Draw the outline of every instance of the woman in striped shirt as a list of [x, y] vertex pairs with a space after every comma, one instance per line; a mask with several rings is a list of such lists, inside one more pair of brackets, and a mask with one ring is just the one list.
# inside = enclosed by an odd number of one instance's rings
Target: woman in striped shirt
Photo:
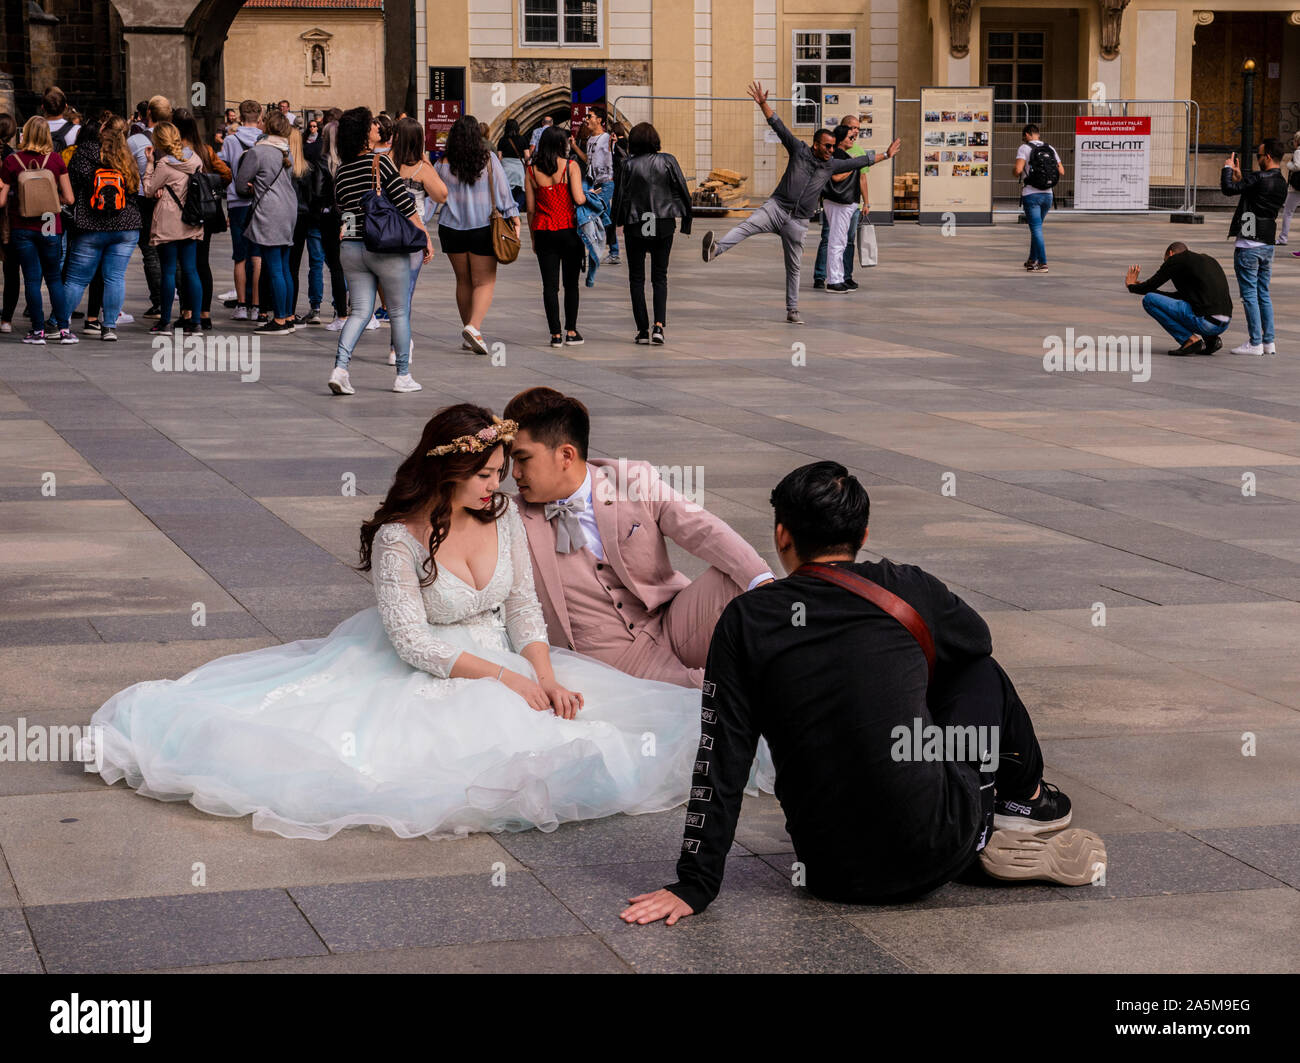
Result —
[[391, 160], [373, 152], [379, 141], [379, 124], [366, 107], [347, 110], [338, 121], [338, 153], [344, 161], [335, 172], [335, 198], [341, 223], [340, 255], [350, 295], [350, 315], [340, 334], [335, 367], [328, 382], [331, 392], [342, 395], [355, 394], [347, 371], [352, 351], [373, 314], [377, 287], [381, 283], [387, 300], [396, 365], [395, 392], [415, 392], [422, 388], [409, 374], [410, 336], [409, 300], [410, 262], [407, 253], [384, 253], [367, 251], [363, 241], [364, 208], [361, 199], [375, 184], [376, 160], [379, 183], [385, 197], [420, 229], [426, 231], [425, 263], [433, 257], [433, 246], [417, 207]]

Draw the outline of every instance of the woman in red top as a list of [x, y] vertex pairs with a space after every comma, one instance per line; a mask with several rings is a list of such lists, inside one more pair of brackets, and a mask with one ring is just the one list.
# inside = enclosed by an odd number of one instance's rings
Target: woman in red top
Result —
[[[575, 206], [586, 202], [578, 162], [567, 157], [567, 142], [564, 132], [552, 125], [544, 131], [538, 145], [534, 165], [529, 167], [525, 191], [527, 212], [534, 249], [537, 255], [543, 283], [543, 295], [552, 347], [583, 344], [583, 339], [576, 327], [579, 299], [579, 276], [584, 250], [576, 229]], [[561, 269], [565, 293], [564, 328], [562, 333], [558, 297]]]
[[[65, 320], [61, 275], [62, 227], [61, 213], [53, 209], [30, 217], [20, 213], [19, 174], [26, 169], [46, 169], [54, 175], [58, 201], [64, 205], [73, 205], [74, 199], [66, 167], [60, 154], [55, 151], [49, 127], [45, 119], [37, 115], [24, 124], [19, 150], [6, 157], [3, 166], [3, 181], [0, 185], [0, 209], [8, 205], [12, 247], [17, 253], [24, 278], [28, 312], [32, 322], [32, 328], [23, 341], [27, 343], [45, 344], [45, 311], [39, 286], [43, 277], [49, 291], [54, 319]], [[69, 328], [60, 331], [60, 342], [67, 344], [76, 343], [77, 339]]]

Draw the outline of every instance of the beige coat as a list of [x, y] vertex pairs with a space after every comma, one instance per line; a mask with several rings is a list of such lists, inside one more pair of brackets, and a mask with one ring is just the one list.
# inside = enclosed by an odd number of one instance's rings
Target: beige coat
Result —
[[[692, 505], [674, 491], [661, 488], [659, 475], [646, 461], [626, 461], [620, 474], [619, 462], [591, 458], [593, 512], [607, 560], [623, 584], [650, 612], [668, 602], [692, 581], [672, 566], [666, 547], [665, 535], [696, 557], [718, 569], [743, 588], [770, 568], [753, 548], [724, 521]], [[544, 506], [513, 499], [522, 515], [536, 579], [536, 592], [544, 613], [551, 645], [574, 647], [565, 600], [566, 587], [562, 584], [556, 559], [554, 527], [544, 518]], [[619, 491], [619, 476], [640, 487]]]
[[181, 221], [181, 207], [177, 205], [176, 198], [183, 205], [187, 197], [189, 176], [201, 169], [201, 160], [197, 154], [191, 154], [189, 158], [179, 161], [169, 156], [161, 159], [156, 157], [148, 163], [143, 180], [144, 195], [157, 198], [151, 225], [150, 245], [154, 246], [160, 243], [186, 239], [202, 239], [203, 225], [189, 226]]

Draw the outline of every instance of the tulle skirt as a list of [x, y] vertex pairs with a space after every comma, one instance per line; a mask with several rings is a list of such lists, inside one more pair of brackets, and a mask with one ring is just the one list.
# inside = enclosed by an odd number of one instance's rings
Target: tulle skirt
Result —
[[[700, 739], [700, 694], [696, 690], [633, 677], [578, 653], [550, 648], [558, 682], [584, 695], [585, 707], [572, 722], [533, 708], [496, 679], [438, 679], [399, 659], [373, 607], [344, 620], [329, 636], [220, 658], [174, 680], [141, 682], [116, 694], [93, 715], [94, 766], [109, 784], [124, 778], [139, 794], [165, 801], [185, 801], [218, 816], [252, 816], [252, 827], [292, 838], [324, 839], [349, 826], [387, 828], [403, 838], [554, 828], [566, 821], [667, 810], [686, 801]], [[493, 622], [435, 627], [436, 637], [525, 675], [535, 675], [528, 661], [511, 650], [503, 627]], [[749, 782], [770, 790], [773, 775], [765, 744]]]

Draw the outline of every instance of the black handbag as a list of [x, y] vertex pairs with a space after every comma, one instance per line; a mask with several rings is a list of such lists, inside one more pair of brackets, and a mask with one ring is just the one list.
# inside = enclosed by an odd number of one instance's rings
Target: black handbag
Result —
[[373, 162], [374, 187], [363, 194], [361, 200], [363, 215], [362, 237], [365, 248], [373, 253], [403, 253], [408, 254], [424, 251], [427, 245], [427, 234], [403, 215], [384, 194], [379, 181], [380, 156], [376, 155]]

